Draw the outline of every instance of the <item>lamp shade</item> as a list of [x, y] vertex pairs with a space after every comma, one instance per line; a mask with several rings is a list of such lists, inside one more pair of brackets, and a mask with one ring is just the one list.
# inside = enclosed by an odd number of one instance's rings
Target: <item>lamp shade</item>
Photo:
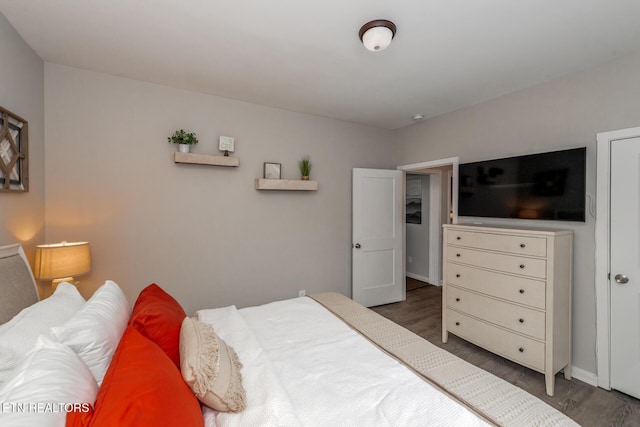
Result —
[[34, 275], [36, 279], [43, 280], [51, 280], [71, 276], [79, 276], [90, 272], [91, 268], [91, 262], [89, 242], [75, 242], [71, 243], [63, 242], [58, 244], [38, 245], [36, 248], [36, 256], [34, 270]]

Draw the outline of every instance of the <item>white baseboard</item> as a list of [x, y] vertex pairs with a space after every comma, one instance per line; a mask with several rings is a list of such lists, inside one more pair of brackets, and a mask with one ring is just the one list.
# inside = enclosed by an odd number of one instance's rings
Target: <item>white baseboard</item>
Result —
[[406, 276], [414, 279], [429, 283], [431, 283], [429, 279], [429, 278], [417, 274], [406, 272]]
[[582, 369], [572, 366], [572, 377], [595, 387], [599, 386], [598, 385], [598, 380], [597, 375]]

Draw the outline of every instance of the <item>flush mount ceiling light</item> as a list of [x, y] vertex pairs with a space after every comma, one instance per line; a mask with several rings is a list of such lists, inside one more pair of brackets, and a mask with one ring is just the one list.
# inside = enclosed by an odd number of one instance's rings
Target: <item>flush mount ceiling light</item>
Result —
[[391, 42], [396, 32], [396, 25], [392, 22], [388, 20], [373, 20], [363, 25], [359, 32], [359, 38], [367, 49], [371, 51], [379, 51], [385, 49]]

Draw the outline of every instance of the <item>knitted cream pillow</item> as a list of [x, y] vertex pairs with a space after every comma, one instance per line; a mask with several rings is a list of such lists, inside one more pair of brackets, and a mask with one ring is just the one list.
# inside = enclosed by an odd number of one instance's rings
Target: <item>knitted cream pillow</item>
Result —
[[216, 335], [212, 326], [194, 319], [187, 317], [182, 322], [180, 333], [180, 361], [182, 376], [199, 400], [205, 405], [222, 412], [241, 412], [246, 406], [245, 395], [240, 370], [242, 366], [235, 351]]

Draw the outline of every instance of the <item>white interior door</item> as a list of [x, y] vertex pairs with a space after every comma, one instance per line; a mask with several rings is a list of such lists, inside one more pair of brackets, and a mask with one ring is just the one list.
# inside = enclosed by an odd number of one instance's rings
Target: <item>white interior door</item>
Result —
[[352, 286], [353, 300], [367, 307], [405, 300], [404, 231], [404, 172], [396, 170], [364, 169], [353, 169], [353, 191], [352, 224], [353, 233], [352, 248]]
[[611, 311], [610, 333], [611, 345], [611, 387], [640, 399], [640, 241], [640, 211], [639, 207], [640, 191], [640, 137], [614, 141], [611, 145], [610, 236]]

